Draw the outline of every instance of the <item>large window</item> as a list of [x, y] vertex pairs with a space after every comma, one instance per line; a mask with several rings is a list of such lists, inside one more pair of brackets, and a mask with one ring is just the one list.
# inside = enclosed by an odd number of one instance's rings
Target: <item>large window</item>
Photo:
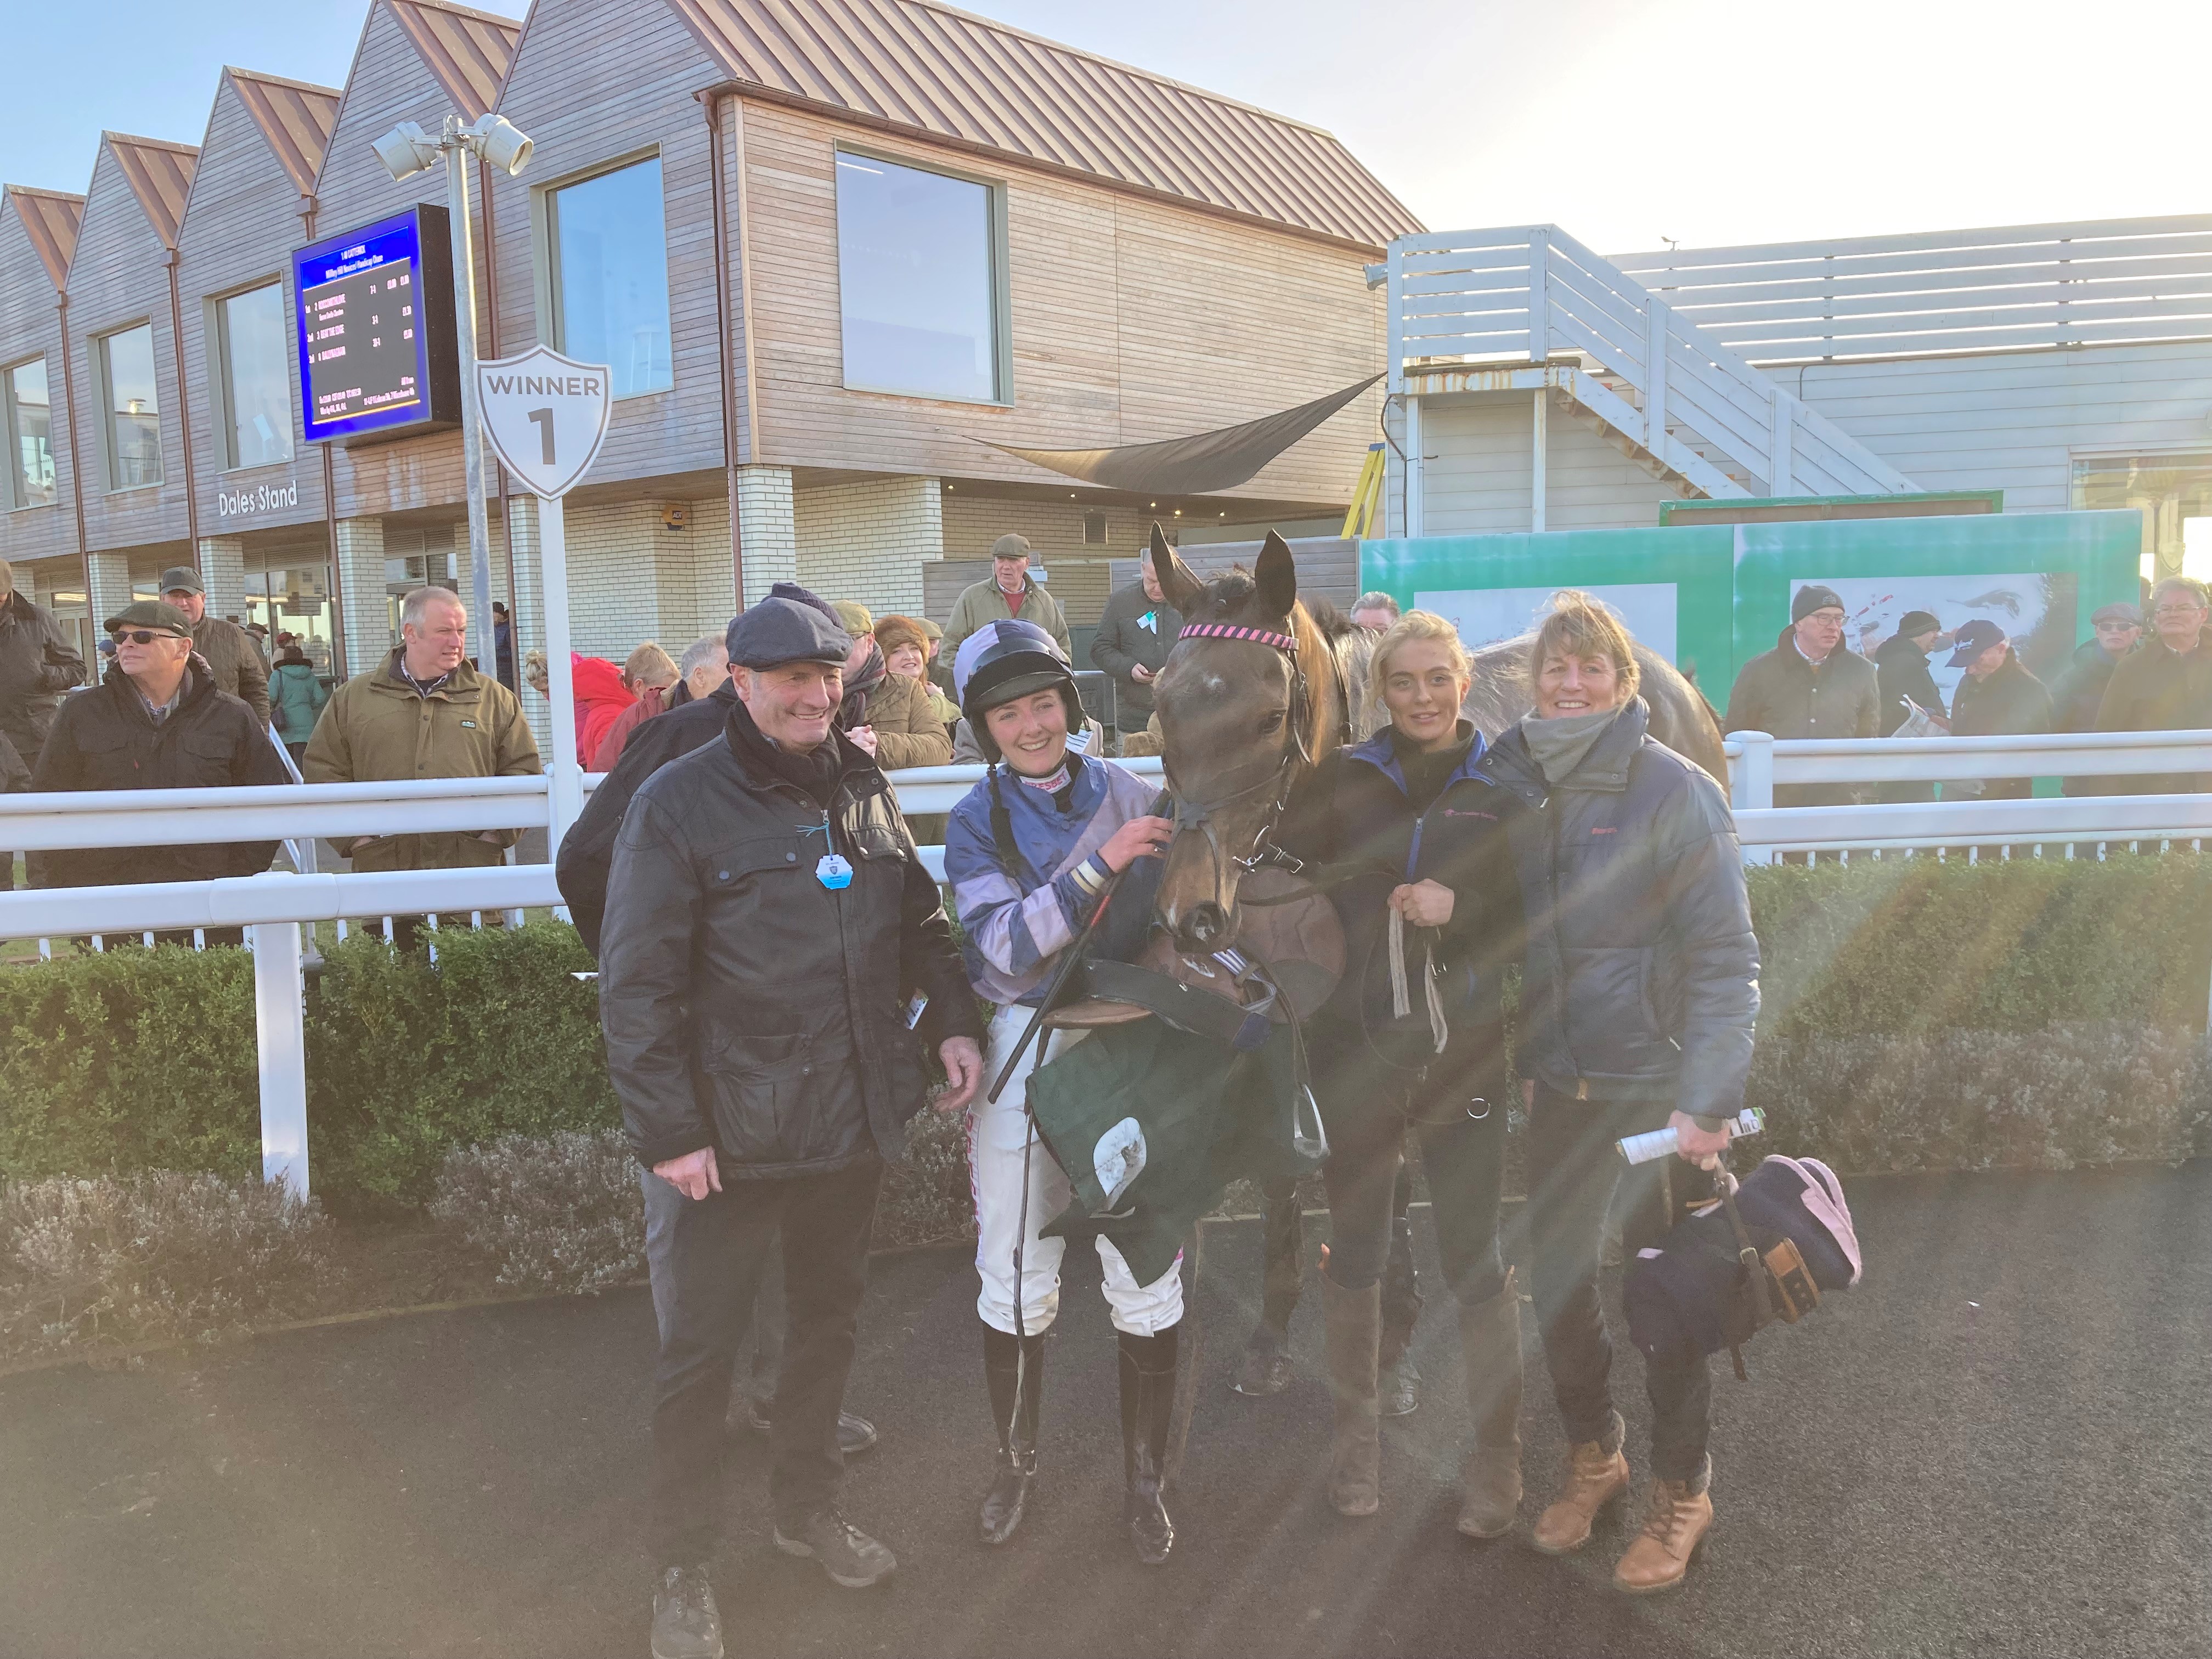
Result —
[[609, 364], [612, 394], [617, 399], [665, 390], [672, 384], [664, 208], [659, 159], [656, 157], [547, 192], [546, 210], [556, 348], [580, 361]]
[[9, 507], [18, 508], [52, 505], [56, 500], [55, 467], [52, 443], [51, 405], [45, 359], [40, 357], [8, 368], [0, 386], [9, 447]]
[[836, 158], [844, 385], [848, 386], [966, 401], [1004, 402], [1009, 395], [1001, 325], [1000, 216], [997, 193], [990, 185], [842, 151]]
[[2200, 452], [2076, 459], [2073, 464], [2073, 505], [2083, 508], [2138, 508], [2142, 514], [2143, 537], [2140, 573], [2147, 581], [2179, 573], [2212, 577], [2212, 453]]
[[241, 469], [288, 460], [293, 453], [288, 314], [282, 283], [274, 283], [223, 299], [216, 305], [218, 360], [228, 428], [227, 468]]
[[148, 324], [100, 337], [97, 347], [106, 418], [108, 486], [113, 491], [159, 483], [162, 477], [152, 330]]

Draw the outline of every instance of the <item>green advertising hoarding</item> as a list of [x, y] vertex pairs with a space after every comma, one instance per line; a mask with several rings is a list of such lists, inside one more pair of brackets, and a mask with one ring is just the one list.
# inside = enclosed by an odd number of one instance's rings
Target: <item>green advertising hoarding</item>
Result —
[[[2137, 599], [2142, 530], [2136, 510], [1772, 523], [1380, 540], [1360, 544], [1361, 586], [1451, 617], [1471, 646], [1525, 632], [1559, 587], [1589, 589], [1613, 608], [1644, 641], [1689, 672], [1720, 703], [1743, 662], [1774, 647], [1789, 623], [1791, 595], [1809, 581], [1833, 587], [1845, 602], [1847, 646], [1870, 655], [1911, 609], [1933, 612], [1946, 632], [1980, 617], [2002, 626], [2030, 670], [2049, 681], [2076, 644], [2093, 636], [2088, 616], [2100, 605]], [[1959, 673], [1939, 652], [1931, 665], [1948, 701]]]

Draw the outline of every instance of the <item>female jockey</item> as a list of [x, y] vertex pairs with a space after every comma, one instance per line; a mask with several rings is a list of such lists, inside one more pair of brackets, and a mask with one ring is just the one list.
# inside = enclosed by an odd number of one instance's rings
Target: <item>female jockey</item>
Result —
[[[951, 812], [945, 859], [974, 989], [996, 1006], [986, 1041], [986, 1079], [994, 1079], [1041, 1003], [1060, 954], [1085, 925], [1109, 876], [1165, 848], [1174, 825], [1147, 812], [1153, 787], [1069, 741], [1084, 718], [1073, 673], [1051, 636], [1036, 625], [1007, 617], [989, 623], [962, 642], [953, 672], [963, 711], [992, 769]], [[994, 1104], [978, 1097], [969, 1108], [969, 1133], [987, 1384], [1000, 1442], [996, 1473], [981, 1507], [979, 1529], [985, 1543], [1003, 1544], [1018, 1528], [1035, 1474], [1043, 1335], [1055, 1319], [1064, 1240], [1038, 1233], [1068, 1205], [1072, 1187], [1029, 1121], [1024, 1100], [1029, 1072], [1085, 1035], [1068, 1030], [1046, 1033], [1030, 1048]], [[1141, 1560], [1156, 1565], [1167, 1559], [1175, 1538], [1160, 1493], [1183, 1305], [1179, 1261], [1154, 1283], [1139, 1286], [1115, 1244], [1099, 1237], [1104, 1294], [1117, 1332], [1127, 1524]]]

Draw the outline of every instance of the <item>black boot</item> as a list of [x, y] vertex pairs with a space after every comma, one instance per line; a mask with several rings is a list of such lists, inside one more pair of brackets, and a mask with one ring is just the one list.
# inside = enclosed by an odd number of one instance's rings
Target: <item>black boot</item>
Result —
[[980, 1510], [979, 1534], [987, 1545], [1001, 1545], [1011, 1538], [1022, 1522], [1036, 1469], [1036, 1444], [1042, 1385], [1042, 1333], [1022, 1339], [987, 1326], [983, 1331], [987, 1384], [999, 1440], [996, 1472]]
[[1280, 1394], [1292, 1377], [1292, 1366], [1288, 1350], [1288, 1325], [1300, 1297], [1305, 1255], [1302, 1212], [1294, 1182], [1269, 1185], [1265, 1190], [1265, 1261], [1262, 1316], [1246, 1344], [1232, 1390], [1246, 1396], [1262, 1397]]
[[1141, 1561], [1152, 1566], [1166, 1562], [1173, 1547], [1176, 1531], [1162, 1502], [1164, 1466], [1176, 1386], [1179, 1323], [1148, 1339], [1120, 1333], [1118, 1346], [1126, 1487], [1124, 1517]]
[[1392, 1243], [1382, 1279], [1381, 1329], [1378, 1358], [1378, 1414], [1384, 1419], [1410, 1415], [1418, 1407], [1420, 1376], [1410, 1353], [1415, 1322], [1424, 1302], [1413, 1256], [1412, 1225], [1402, 1211], [1394, 1218]]

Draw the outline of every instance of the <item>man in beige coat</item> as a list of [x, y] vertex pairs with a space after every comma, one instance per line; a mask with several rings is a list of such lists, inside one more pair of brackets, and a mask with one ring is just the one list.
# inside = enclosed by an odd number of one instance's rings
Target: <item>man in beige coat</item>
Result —
[[945, 629], [941, 652], [947, 661], [956, 656], [961, 642], [987, 623], [1007, 617], [1036, 624], [1051, 635], [1065, 654], [1073, 655], [1068, 627], [1058, 602], [1029, 574], [1032, 549], [1024, 537], [1012, 533], [1000, 537], [992, 547], [992, 575], [961, 592]]
[[[459, 599], [447, 588], [424, 587], [410, 593], [402, 605], [401, 645], [372, 669], [349, 680], [334, 693], [307, 745], [302, 775], [309, 783], [536, 775], [542, 770], [535, 744], [515, 694], [479, 672], [465, 659], [467, 615]], [[339, 847], [358, 871], [420, 870], [495, 866], [522, 832], [514, 829], [362, 837]]]

